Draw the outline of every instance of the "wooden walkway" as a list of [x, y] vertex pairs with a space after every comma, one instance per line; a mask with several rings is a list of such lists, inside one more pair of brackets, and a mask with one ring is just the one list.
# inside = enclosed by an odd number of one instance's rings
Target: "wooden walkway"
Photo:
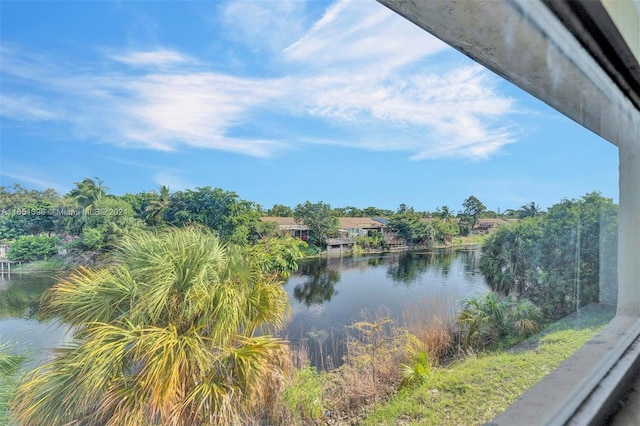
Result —
[[22, 264], [22, 261], [13, 261], [6, 259], [0, 259], [0, 273], [6, 273], [4, 272], [10, 273], [11, 271], [11, 266], [17, 264]]

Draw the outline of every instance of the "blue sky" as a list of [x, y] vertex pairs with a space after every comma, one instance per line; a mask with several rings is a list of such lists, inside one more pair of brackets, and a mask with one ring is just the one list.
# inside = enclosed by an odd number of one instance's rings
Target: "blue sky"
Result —
[[617, 200], [617, 149], [372, 0], [328, 2], [224, 1], [163, 2], [1, 1], [0, 185], [18, 183], [33, 189], [53, 188], [64, 194], [85, 177], [101, 177], [114, 194], [149, 191], [164, 183], [172, 190], [210, 186], [232, 191], [269, 209], [275, 203], [293, 206], [310, 199], [340, 206], [395, 208], [402, 202], [421, 210], [434, 210], [442, 204], [459, 211], [463, 200], [473, 194], [490, 209], [508, 210], [533, 200], [545, 208], [565, 198], [576, 198], [593, 189]]

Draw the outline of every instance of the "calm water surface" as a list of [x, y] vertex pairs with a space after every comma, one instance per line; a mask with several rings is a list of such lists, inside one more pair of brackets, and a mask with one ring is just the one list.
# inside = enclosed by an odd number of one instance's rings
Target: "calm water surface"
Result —
[[428, 306], [434, 300], [456, 307], [462, 299], [474, 295], [483, 294], [489, 290], [477, 267], [479, 249], [442, 250], [420, 251], [381, 254], [353, 257], [333, 257], [309, 260], [301, 263], [299, 271], [291, 276], [285, 286], [292, 306], [292, 318], [283, 335], [295, 345], [304, 343], [310, 352], [313, 364], [322, 365], [327, 355], [338, 361], [344, 349], [341, 344], [345, 331], [345, 326], [362, 319], [362, 312], [373, 314], [382, 307], [386, 308], [393, 319], [401, 324], [403, 311], [419, 304]]
[[[391, 316], [400, 322], [403, 310], [410, 306], [435, 299], [454, 305], [465, 297], [486, 293], [487, 287], [477, 268], [478, 249], [459, 249], [378, 254], [353, 257], [334, 257], [308, 260], [301, 263], [299, 271], [291, 275], [285, 284], [292, 310], [291, 320], [282, 334], [295, 346], [303, 343], [308, 348], [314, 365], [322, 365], [327, 355], [339, 360], [342, 352], [341, 340], [345, 331], [345, 326], [361, 319], [363, 310], [373, 313], [382, 307], [386, 308]], [[55, 276], [51, 274], [5, 274], [0, 277], [0, 342], [12, 343], [13, 351], [29, 354], [31, 367], [43, 361], [52, 348], [58, 347], [71, 339], [67, 329], [54, 319], [44, 319], [38, 316], [40, 295], [55, 281]]]
[[9, 344], [12, 352], [26, 355], [26, 368], [33, 367], [45, 360], [52, 349], [59, 347], [72, 338], [66, 326], [54, 318], [42, 318], [39, 314], [40, 299], [43, 292], [55, 282], [56, 275], [51, 273], [41, 274], [6, 274], [0, 274], [0, 343]]

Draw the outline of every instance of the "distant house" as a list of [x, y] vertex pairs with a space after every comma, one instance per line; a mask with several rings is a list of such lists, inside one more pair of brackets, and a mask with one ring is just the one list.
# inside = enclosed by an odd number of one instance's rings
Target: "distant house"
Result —
[[384, 223], [374, 218], [362, 217], [341, 217], [339, 220], [339, 232], [341, 236], [352, 237], [365, 237], [370, 236], [372, 232], [377, 231], [383, 233]]
[[485, 233], [497, 227], [510, 223], [510, 221], [505, 219], [497, 218], [479, 218], [474, 228], [474, 232], [481, 234]]
[[[343, 253], [351, 251], [353, 245], [356, 241], [356, 237], [365, 237], [371, 235], [372, 232], [377, 231], [384, 234], [384, 224], [381, 220], [365, 217], [340, 217], [339, 224], [338, 238], [327, 238], [327, 250], [331, 253]], [[307, 241], [309, 237], [309, 228], [305, 225], [301, 223], [297, 223], [293, 217], [262, 217], [260, 221], [267, 222], [276, 222], [281, 230], [286, 232], [293, 237]]]
[[308, 241], [309, 237], [309, 228], [305, 225], [301, 223], [296, 222], [293, 217], [263, 217], [259, 219], [264, 222], [275, 222], [278, 226], [280, 230], [288, 232], [289, 235], [295, 238], [298, 238], [304, 241]]
[[407, 243], [406, 239], [399, 237], [397, 231], [393, 231], [389, 229], [387, 225], [389, 221], [387, 218], [375, 217], [373, 219], [382, 224], [383, 237], [385, 241], [389, 247], [399, 248], [406, 247]]

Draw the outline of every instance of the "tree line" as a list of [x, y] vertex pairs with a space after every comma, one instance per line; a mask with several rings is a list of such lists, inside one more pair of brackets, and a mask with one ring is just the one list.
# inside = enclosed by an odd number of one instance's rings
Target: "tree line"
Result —
[[[539, 214], [539, 207], [533, 202], [529, 212], [526, 205], [517, 211], [512, 210], [499, 214], [489, 210], [473, 195], [462, 202], [462, 209], [456, 212], [447, 206], [438, 207], [435, 212], [419, 211], [402, 203], [396, 211], [369, 206], [363, 209], [351, 206], [334, 208], [321, 201], [300, 203], [293, 208], [278, 203], [267, 210], [255, 202], [242, 199], [234, 192], [208, 186], [171, 192], [168, 187], [163, 185], [154, 190], [120, 196], [109, 193], [109, 188], [100, 178], [85, 178], [64, 196], [52, 189], [30, 190], [18, 184], [0, 187], [0, 243], [10, 243], [16, 247], [13, 254], [22, 261], [51, 256], [62, 237], [66, 248], [85, 250], [106, 251], [121, 237], [137, 230], [157, 228], [167, 226], [204, 225], [216, 232], [224, 241], [242, 245], [252, 245], [264, 238], [280, 236], [276, 224], [260, 221], [264, 216], [291, 217], [308, 226], [311, 232], [310, 244], [320, 249], [326, 248], [327, 239], [338, 235], [338, 217], [379, 217], [388, 219], [387, 227], [410, 245], [428, 246], [450, 242], [453, 236], [469, 234], [481, 217], [521, 217]], [[382, 247], [385, 243], [381, 235], [373, 234], [359, 240], [358, 244], [364, 248]]]

